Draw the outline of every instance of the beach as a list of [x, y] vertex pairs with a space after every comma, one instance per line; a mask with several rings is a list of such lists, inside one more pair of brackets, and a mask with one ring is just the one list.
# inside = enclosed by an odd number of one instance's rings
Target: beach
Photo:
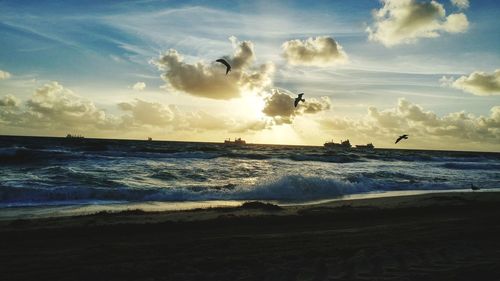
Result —
[[0, 274], [2, 280], [500, 280], [500, 192], [471, 192], [463, 191], [352, 200], [344, 200], [313, 204], [278, 206], [266, 203], [252, 202], [239, 207], [230, 207], [162, 212], [148, 212], [133, 210], [113, 213], [105, 212], [82, 216], [32, 219], [0, 220]]

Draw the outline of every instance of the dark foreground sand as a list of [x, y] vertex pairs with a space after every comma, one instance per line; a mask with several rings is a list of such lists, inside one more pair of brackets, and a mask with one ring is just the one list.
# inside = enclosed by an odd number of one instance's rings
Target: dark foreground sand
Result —
[[317, 205], [290, 207], [280, 210], [257, 204], [245, 207], [163, 213], [145, 213], [137, 211], [66, 218], [4, 221], [0, 223], [0, 280], [260, 280], [500, 280], [500, 193], [488, 192], [434, 194], [376, 199], [334, 202]]

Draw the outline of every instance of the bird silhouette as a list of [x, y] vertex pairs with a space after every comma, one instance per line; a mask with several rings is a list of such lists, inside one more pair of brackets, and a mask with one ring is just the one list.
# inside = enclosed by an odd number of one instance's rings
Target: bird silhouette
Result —
[[296, 108], [297, 106], [300, 101], [305, 102], [305, 99], [301, 97], [305, 94], [304, 93], [300, 93], [302, 94], [299, 94], [297, 98], [295, 98], [294, 105]]
[[231, 71], [231, 67], [229, 63], [226, 60], [222, 59], [218, 59], [215, 61], [223, 64], [226, 66], [226, 75]]
[[399, 136], [395, 142], [395, 144], [396, 144], [403, 139], [408, 139], [408, 135], [404, 134], [404, 135]]

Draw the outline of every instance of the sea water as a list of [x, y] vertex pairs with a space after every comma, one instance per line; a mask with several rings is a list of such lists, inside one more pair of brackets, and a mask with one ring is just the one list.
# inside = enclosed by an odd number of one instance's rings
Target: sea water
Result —
[[263, 200], [284, 203], [297, 203], [332, 199], [361, 194], [457, 190], [470, 190], [471, 184], [486, 189], [500, 188], [500, 153], [382, 149], [326, 151], [323, 147], [263, 145], [227, 146], [221, 143], [206, 143], [184, 142], [18, 137], [2, 136], [0, 140], [0, 209], [40, 206], [61, 206], [127, 204], [140, 204], [148, 202], [158, 202], [162, 205], [197, 206], [196, 202], [218, 202], [222, 204], [245, 200]]

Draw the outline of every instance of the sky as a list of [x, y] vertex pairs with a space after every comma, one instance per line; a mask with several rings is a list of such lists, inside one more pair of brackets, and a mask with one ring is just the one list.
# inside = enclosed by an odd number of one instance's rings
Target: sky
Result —
[[[101, 138], [146, 139], [222, 142], [226, 138], [242, 137], [249, 143], [321, 145], [328, 140], [338, 141], [348, 139], [354, 144], [372, 143], [377, 147], [426, 149], [500, 151], [500, 20], [500, 2], [493, 0], [434, 0], [280, 1], [0, 1], [0, 135], [64, 136], [69, 133]], [[224, 66], [214, 60], [224, 57], [233, 67], [226, 77]], [[294, 108], [293, 100], [298, 93], [304, 93], [305, 102]], [[411, 135], [408, 140], [395, 145], [394, 140], [401, 134]]]

